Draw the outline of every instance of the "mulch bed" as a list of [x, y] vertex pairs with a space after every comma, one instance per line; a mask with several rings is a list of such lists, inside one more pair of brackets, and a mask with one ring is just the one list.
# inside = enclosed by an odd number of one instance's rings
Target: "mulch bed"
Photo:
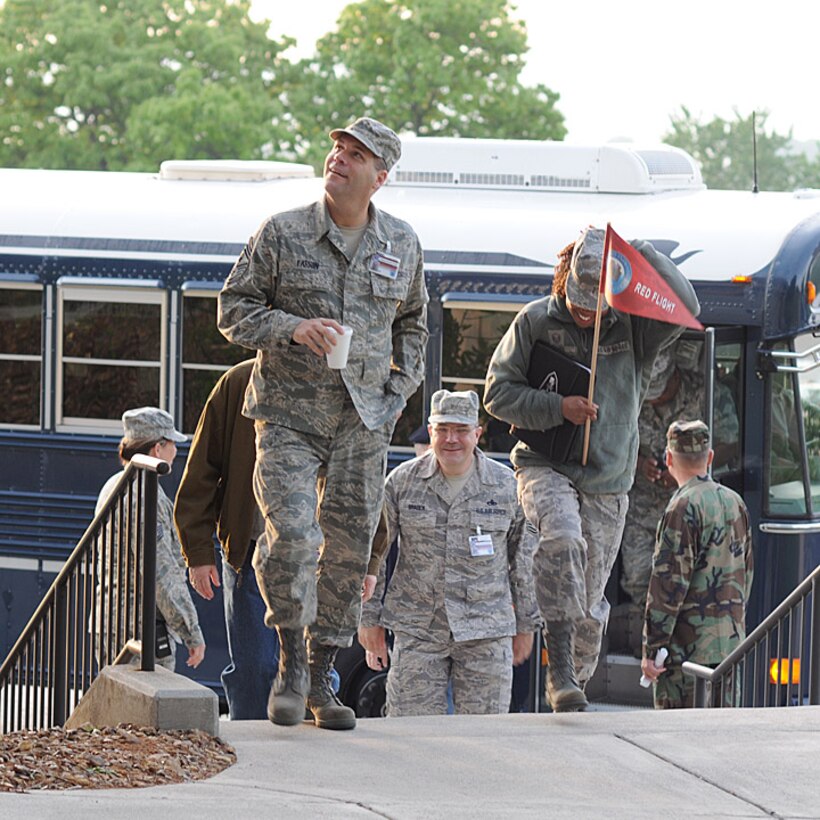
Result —
[[76, 729], [23, 730], [0, 736], [0, 792], [24, 792], [42, 790], [133, 788], [202, 780], [218, 773], [237, 761], [235, 751], [218, 738], [199, 730], [165, 730], [122, 724], [116, 727], [95, 728], [89, 725]]

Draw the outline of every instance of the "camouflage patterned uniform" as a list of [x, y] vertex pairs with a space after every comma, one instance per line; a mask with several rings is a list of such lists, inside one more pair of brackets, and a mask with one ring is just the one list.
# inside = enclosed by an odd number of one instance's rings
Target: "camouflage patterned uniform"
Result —
[[[657, 525], [673, 491], [659, 482], [650, 482], [638, 468], [635, 481], [629, 495], [629, 506], [621, 545], [622, 569], [621, 586], [643, 613], [651, 570]], [[666, 449], [666, 431], [673, 420], [696, 420], [703, 416], [704, 385], [702, 373], [678, 368], [680, 384], [674, 396], [662, 405], [643, 404], [638, 421], [640, 442], [639, 458], [658, 458]], [[739, 437], [739, 422], [736, 408], [730, 390], [716, 381], [714, 397], [714, 419], [715, 439], [717, 443], [736, 444]]]
[[[533, 589], [532, 554], [537, 541], [516, 500], [516, 484], [512, 471], [476, 450], [475, 470], [455, 497], [431, 451], [396, 468], [387, 479], [385, 502], [390, 538], [400, 535], [399, 558], [382, 606], [386, 569], [382, 566], [375, 594], [363, 608], [362, 626], [382, 626], [396, 633], [387, 685], [388, 715], [447, 714], [447, 685], [451, 678], [456, 713], [501, 713], [509, 710], [512, 676], [512, 635], [536, 631], [541, 623]], [[492, 535], [493, 555], [472, 556], [469, 538], [480, 532]]]
[[[381, 506], [386, 453], [396, 418], [421, 381], [426, 337], [426, 294], [419, 241], [410, 226], [370, 205], [368, 225], [353, 258], [348, 258], [344, 238], [322, 201], [268, 218], [246, 246], [226, 281], [219, 298], [219, 328], [230, 341], [258, 351], [243, 412], [256, 421], [257, 461], [253, 488], [266, 523], [265, 535], [257, 544], [254, 565], [267, 606], [266, 623], [292, 629], [310, 625], [310, 636], [322, 645], [349, 646], [359, 620], [361, 587]], [[292, 333], [304, 318], [328, 317], [353, 328], [348, 366], [335, 371], [305, 346], [292, 343]], [[401, 258], [395, 278], [377, 271], [381, 252]], [[317, 481], [321, 473], [327, 478], [318, 516]]]
[[[611, 309], [601, 319], [595, 401], [599, 405], [598, 418], [590, 427], [589, 456], [586, 466], [581, 464], [583, 436], [579, 435], [566, 462], [553, 461], [520, 441], [512, 451], [521, 501], [529, 521], [539, 530], [540, 541], [534, 567], [539, 602], [545, 621], [570, 621], [576, 632], [573, 656], [581, 684], [594, 673], [610, 608], [603, 592], [620, 544], [628, 502], [627, 494], [633, 482], [638, 446], [637, 417], [657, 352], [679, 336], [683, 328]], [[590, 363], [594, 329], [577, 327], [562, 296], [554, 295], [531, 303], [519, 312], [494, 352], [488, 371], [484, 400], [487, 411], [497, 418], [525, 429], [545, 430], [563, 423], [561, 394], [533, 389], [526, 378], [534, 343], [541, 339], [577, 361]], [[650, 243], [635, 241], [636, 246], [692, 313], [697, 314], [699, 306], [692, 286], [669, 259], [658, 253]], [[597, 278], [592, 289], [597, 298]]]
[[[186, 567], [173, 521], [173, 504], [158, 484], [157, 501], [156, 603], [157, 609], [166, 621], [171, 639], [170, 643], [172, 652], [170, 657], [156, 659], [156, 663], [173, 671], [175, 666], [175, 644], [180, 641], [190, 648], [206, 643], [198, 621], [198, 616], [186, 580]], [[101, 490], [96, 507], [95, 514], [99, 512], [122, 475], [122, 471], [109, 478]], [[97, 635], [97, 659], [104, 657], [103, 638]], [[97, 624], [101, 624], [99, 591], [97, 597]], [[100, 566], [100, 577], [108, 577], [108, 566]], [[137, 544], [131, 543], [131, 550], [135, 549]]]
[[745, 612], [753, 577], [752, 542], [748, 512], [742, 499], [733, 491], [704, 476], [690, 479], [674, 493], [659, 525], [647, 600], [644, 630], [644, 658], [654, 658], [661, 647], [668, 648], [667, 671], [658, 678], [654, 692], [655, 708], [679, 708], [693, 705], [693, 678], [683, 675], [682, 664], [687, 660], [709, 666], [718, 665], [745, 637]]

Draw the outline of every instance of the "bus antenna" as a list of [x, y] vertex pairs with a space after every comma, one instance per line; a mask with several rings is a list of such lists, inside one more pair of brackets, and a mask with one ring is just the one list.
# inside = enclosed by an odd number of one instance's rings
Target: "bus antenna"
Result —
[[759, 193], [758, 178], [757, 151], [756, 128], [756, 112], [752, 111], [752, 128], [753, 150], [753, 186], [752, 193]]

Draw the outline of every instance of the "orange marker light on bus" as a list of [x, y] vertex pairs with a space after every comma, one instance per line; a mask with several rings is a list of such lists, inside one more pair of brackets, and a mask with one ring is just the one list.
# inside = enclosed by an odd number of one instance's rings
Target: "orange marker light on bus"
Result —
[[800, 659], [796, 658], [791, 660], [791, 680], [789, 680], [789, 659], [785, 658], [775, 659], [771, 660], [769, 672], [769, 678], [771, 683], [784, 685], [790, 683], [794, 685], [798, 685], [800, 681]]
[[734, 283], [743, 284], [747, 284], [752, 282], [752, 277], [749, 275], [734, 275], [731, 280]]
[[816, 298], [817, 293], [816, 286], [813, 282], [809, 281], [807, 284], [807, 300], [809, 305], [813, 304]]

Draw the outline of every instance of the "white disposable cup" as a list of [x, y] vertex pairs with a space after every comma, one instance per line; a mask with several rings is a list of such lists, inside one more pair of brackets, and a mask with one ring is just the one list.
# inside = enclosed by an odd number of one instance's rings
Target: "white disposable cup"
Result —
[[332, 369], [342, 369], [346, 367], [349, 353], [352, 334], [352, 328], [348, 326], [343, 326], [343, 334], [335, 331], [338, 335], [337, 341], [331, 352], [326, 354], [328, 367]]

